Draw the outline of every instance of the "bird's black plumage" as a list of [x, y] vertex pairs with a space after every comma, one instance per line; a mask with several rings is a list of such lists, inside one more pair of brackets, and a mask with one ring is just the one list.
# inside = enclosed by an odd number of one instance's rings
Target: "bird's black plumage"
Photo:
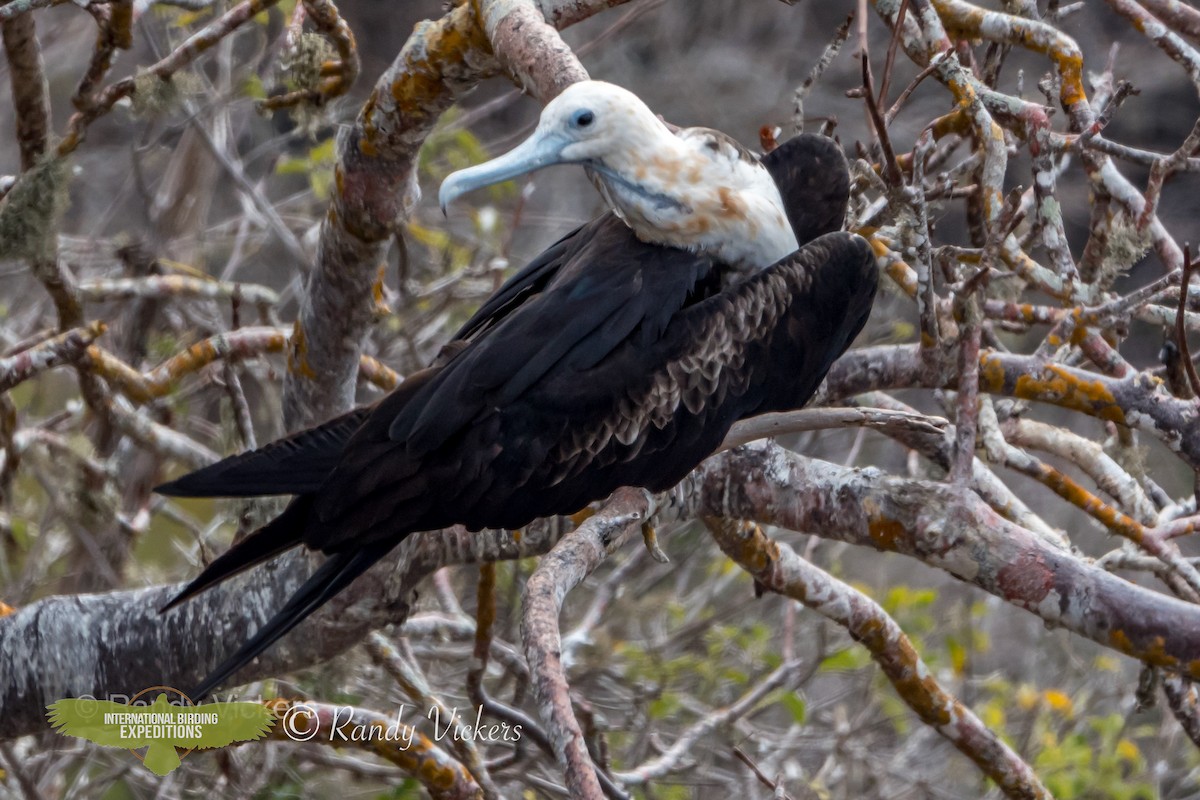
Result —
[[715, 449], [738, 418], [802, 406], [866, 321], [878, 278], [871, 249], [860, 237], [839, 232], [848, 196], [847, 166], [839, 149], [827, 138], [800, 135], [763, 159], [778, 184], [801, 249], [774, 265], [737, 279], [708, 256], [642, 242], [611, 212], [567, 235], [503, 285], [457, 333], [458, 344], [379, 403], [247, 454], [232, 457], [159, 488], [163, 493], [182, 495], [297, 494], [283, 514], [215, 560], [171, 605], [299, 543], [331, 557], [274, 618], [196, 690], [204, 695], [297, 624], [412, 532], [462, 524], [470, 528], [518, 528], [539, 517], [572, 512], [626, 484], [667, 490]]

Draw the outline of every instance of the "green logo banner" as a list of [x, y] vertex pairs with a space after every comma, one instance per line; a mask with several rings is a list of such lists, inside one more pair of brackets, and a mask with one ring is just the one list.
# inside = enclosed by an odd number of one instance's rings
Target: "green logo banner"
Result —
[[[260, 739], [270, 730], [276, 718], [272, 710], [262, 704], [250, 702], [222, 702], [192, 706], [180, 692], [169, 687], [153, 687], [134, 697], [159, 689], [165, 690], [148, 705], [134, 705], [85, 697], [60, 700], [48, 706], [48, 720], [58, 733], [85, 739], [99, 745], [131, 749], [155, 775], [165, 776], [180, 765], [182, 757], [197, 748], [218, 748], [237, 742]], [[179, 695], [188, 705], [175, 705], [168, 701], [168, 692]], [[136, 751], [146, 747], [144, 756]]]

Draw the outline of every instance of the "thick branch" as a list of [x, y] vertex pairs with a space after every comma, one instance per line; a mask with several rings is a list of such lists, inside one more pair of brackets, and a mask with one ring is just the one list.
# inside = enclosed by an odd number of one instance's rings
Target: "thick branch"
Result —
[[[962, 488], [889, 476], [877, 470], [855, 470], [804, 458], [768, 444], [731, 450], [707, 461], [664, 500], [660, 518], [706, 516], [748, 519], [915, 557], [1066, 629], [1147, 662], [1200, 678], [1200, 607], [1141, 588], [1091, 565], [1000, 516], [974, 494]], [[220, 630], [226, 648], [247, 638], [298, 584], [301, 576], [284, 571], [283, 559], [207, 593], [163, 619], [154, 612], [177, 588], [172, 586], [102, 594], [45, 598], [0, 620], [0, 671], [7, 679], [0, 695], [0, 739], [42, 730], [44, 703], [70, 695], [136, 691], [151, 684], [190, 685], [225, 655], [202, 631]], [[519, 539], [496, 532], [469, 534], [459, 528], [415, 537], [288, 637], [238, 675], [244, 681], [294, 671], [332, 658], [360, 640], [369, 630], [405, 619], [408, 594], [424, 576], [445, 565], [526, 557], [546, 552], [562, 535], [561, 523], [548, 521], [529, 527]], [[537, 590], [556, 605], [561, 595]]]
[[[283, 557], [214, 589], [163, 617], [156, 612], [182, 585], [169, 585], [100, 594], [51, 596], [0, 618], [0, 673], [6, 677], [0, 689], [0, 740], [45, 730], [44, 705], [67, 696], [127, 694], [152, 685], [192, 686], [267, 620], [307, 576], [292, 563], [306, 558]], [[523, 558], [547, 552], [564, 530], [563, 524], [551, 520], [529, 527], [518, 541], [506, 533], [486, 532], [472, 535], [459, 528], [412, 537], [307, 622], [239, 673], [238, 679], [247, 682], [300, 669], [326, 661], [358, 643], [371, 630], [406, 619], [411, 592], [424, 577], [444, 565]]]
[[49, 95], [44, 71], [41, 51], [37, 39], [33, 15], [26, 14], [0, 20], [0, 33], [8, 62], [18, 142], [20, 147], [22, 172], [31, 169], [45, 151], [49, 127]]
[[1133, 585], [1041, 540], [1030, 532], [1004, 519], [974, 494], [954, 486], [892, 477], [873, 469], [855, 470], [801, 457], [770, 444], [744, 447], [704, 463], [676, 491], [688, 514], [747, 519], [914, 557], [1039, 616], [1049, 625], [1061, 627], [1156, 666], [1200, 678], [1200, 607]]

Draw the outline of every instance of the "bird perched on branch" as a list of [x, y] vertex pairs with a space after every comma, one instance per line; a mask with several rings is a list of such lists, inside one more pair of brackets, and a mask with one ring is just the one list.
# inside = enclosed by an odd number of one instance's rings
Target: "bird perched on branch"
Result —
[[672, 487], [716, 448], [737, 419], [802, 406], [866, 321], [878, 278], [871, 249], [862, 238], [841, 231], [848, 195], [847, 165], [839, 148], [830, 139], [802, 134], [760, 159], [720, 132], [704, 129], [672, 130], [632, 93], [605, 82], [574, 83], [546, 106], [531, 138], [502, 157], [448, 176], [438, 196], [443, 207], [467, 192], [555, 164], [579, 164], [585, 168], [612, 210], [568, 234], [506, 282], [466, 323], [434, 366], [411, 376], [382, 401], [248, 453], [234, 456], [158, 488], [161, 493], [182, 496], [297, 495], [279, 516], [216, 559], [168, 605], [167, 609], [223, 580], [300, 544], [329, 556], [274, 617], [190, 694], [204, 696], [335, 595], [411, 533], [461, 524], [470, 529], [522, 527], [538, 517], [574, 512], [626, 485], [661, 491]]

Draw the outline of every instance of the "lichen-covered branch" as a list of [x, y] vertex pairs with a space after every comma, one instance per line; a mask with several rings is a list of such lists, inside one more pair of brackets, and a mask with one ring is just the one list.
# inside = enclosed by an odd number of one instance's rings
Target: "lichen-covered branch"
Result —
[[[1060, 627], [1151, 664], [1200, 679], [1200, 607], [1139, 587], [1094, 566], [1002, 517], [966, 488], [889, 476], [875, 469], [855, 470], [804, 458], [767, 443], [731, 450], [709, 460], [667, 496], [658, 499], [662, 520], [710, 516], [752, 520], [918, 558]], [[0, 668], [9, 679], [0, 696], [0, 739], [37, 730], [44, 702], [71, 694], [116, 692], [158, 683], [191, 685], [220, 660], [207, 639], [192, 635], [197, 626], [225, 631], [222, 641], [240, 642], [277, 607], [277, 597], [295, 590], [303, 576], [286, 570], [284, 559], [208, 592], [177, 610], [167, 626], [154, 612], [177, 588], [170, 586], [104, 594], [46, 598], [0, 619]], [[559, 521], [546, 521], [527, 528], [519, 537], [491, 531], [472, 535], [457, 528], [413, 537], [302, 627], [239, 674], [244, 681], [296, 670], [331, 658], [359, 641], [370, 630], [406, 617], [408, 594], [426, 575], [445, 565], [526, 557], [548, 551], [566, 529]], [[617, 504], [565, 549], [526, 590], [527, 656], [548, 718], [572, 729], [562, 695], [562, 665], [557, 660], [557, 612], [567, 587], [586, 575], [590, 564], [636, 530], [646, 507], [641, 492], [633, 492], [625, 506]]]
[[[157, 612], [182, 586], [168, 585], [100, 594], [49, 596], [0, 618], [0, 669], [7, 678], [0, 688], [0, 740], [44, 730], [44, 704], [66, 696], [128, 694], [153, 685], [192, 686], [208, 673], [224, 655], [210, 637], [195, 635], [198, 630], [222, 630], [221, 641], [230, 647], [248, 637], [307, 576], [283, 557], [245, 576], [221, 585], [162, 617]], [[297, 630], [240, 672], [239, 680], [247, 682], [296, 670], [325, 661], [359, 643], [371, 630], [406, 619], [412, 592], [421, 579], [445, 565], [524, 558], [546, 552], [568, 527], [553, 519], [530, 527], [518, 539], [505, 532], [470, 533], [458, 528], [412, 537]]]
[[686, 480], [680, 495], [686, 509], [702, 515], [751, 520], [912, 556], [1039, 616], [1042, 620], [1149, 663], [1200, 678], [1200, 606], [1144, 589], [1089, 565], [1000, 516], [973, 493], [956, 487], [887, 476], [874, 469], [854, 470], [800, 457], [772, 445], [747, 446], [705, 463]]
[[35, 24], [32, 15], [26, 14], [9, 18], [0, 18], [0, 34], [8, 63], [10, 83], [17, 127], [17, 139], [21, 155], [21, 167], [23, 171], [32, 169], [44, 152], [49, 133], [50, 118], [49, 99], [41, 51], [38, 45]]

